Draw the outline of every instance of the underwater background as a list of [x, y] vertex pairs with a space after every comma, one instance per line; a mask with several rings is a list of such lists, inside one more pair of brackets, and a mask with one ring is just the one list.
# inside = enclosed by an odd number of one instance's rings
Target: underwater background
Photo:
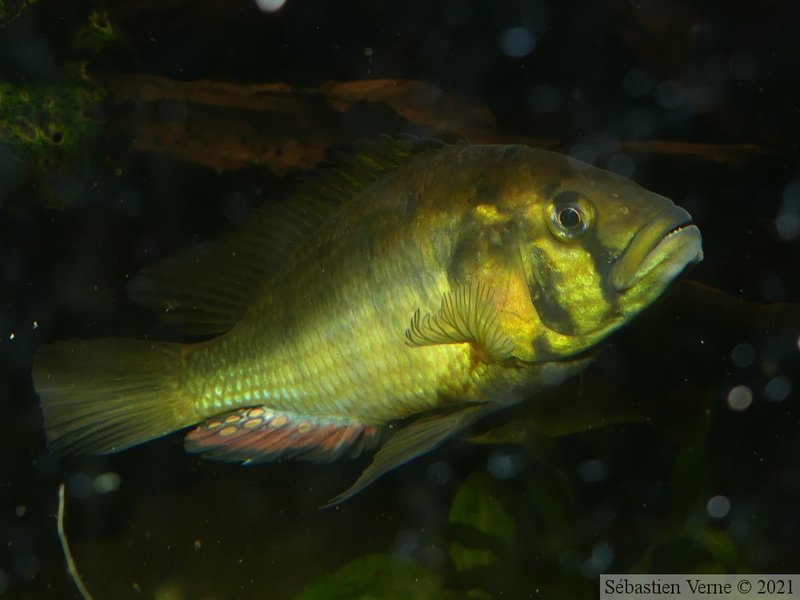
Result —
[[[800, 565], [800, 88], [799, 2], [779, 1], [598, 0], [505, 2], [446, 0], [405, 2], [220, 0], [104, 1], [0, 0], [0, 598], [80, 598], [68, 576], [57, 530], [58, 486], [66, 483], [65, 528], [78, 571], [94, 598], [171, 600], [373, 598], [597, 598], [599, 573], [799, 573]], [[659, 303], [607, 342], [598, 360], [584, 374], [477, 425], [470, 433], [397, 470], [336, 509], [317, 510], [367, 465], [370, 457], [320, 466], [291, 462], [249, 468], [206, 461], [184, 452], [180, 434], [112, 456], [61, 459], [48, 451], [29, 370], [37, 347], [57, 339], [117, 336], [181, 339], [125, 295], [128, 276], [188, 244], [211, 239], [284, 190], [302, 172], [358, 138], [402, 134], [484, 143], [521, 143], [556, 150], [626, 176], [687, 208], [702, 231], [705, 257]]]

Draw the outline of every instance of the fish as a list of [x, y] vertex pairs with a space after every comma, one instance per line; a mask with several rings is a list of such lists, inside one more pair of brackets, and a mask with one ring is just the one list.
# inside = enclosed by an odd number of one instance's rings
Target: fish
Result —
[[701, 235], [688, 212], [631, 180], [555, 152], [518, 145], [453, 144], [410, 138], [362, 140], [310, 173], [290, 194], [253, 212], [240, 227], [217, 240], [186, 249], [143, 270], [128, 283], [129, 295], [183, 333], [205, 336], [192, 343], [119, 338], [55, 341], [37, 351], [31, 375], [40, 400], [49, 448], [63, 454], [111, 454], [189, 428], [185, 449], [214, 459], [250, 465], [293, 458], [322, 464], [379, 448], [355, 484], [326, 504], [331, 507], [354, 495], [391, 470], [430, 451], [490, 413], [535, 397], [537, 391], [585, 370], [605, 339], [657, 300], [675, 278], [703, 257]]

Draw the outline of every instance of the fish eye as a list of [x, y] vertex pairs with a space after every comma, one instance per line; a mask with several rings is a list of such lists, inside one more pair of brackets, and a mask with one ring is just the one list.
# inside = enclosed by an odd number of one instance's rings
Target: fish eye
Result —
[[555, 196], [551, 206], [550, 219], [548, 224], [551, 231], [555, 236], [563, 241], [570, 241], [578, 238], [590, 228], [593, 218], [593, 211], [591, 203], [578, 193], [570, 191], [564, 191]]
[[565, 229], [574, 229], [581, 226], [582, 222], [582, 218], [577, 209], [571, 206], [566, 206], [558, 211], [556, 217], [560, 225]]

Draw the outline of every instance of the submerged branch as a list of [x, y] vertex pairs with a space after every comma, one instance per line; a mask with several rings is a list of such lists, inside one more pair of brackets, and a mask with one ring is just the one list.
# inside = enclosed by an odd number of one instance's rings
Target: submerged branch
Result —
[[75, 584], [84, 600], [93, 600], [93, 597], [85, 586], [77, 570], [66, 536], [63, 523], [65, 511], [65, 486], [62, 482], [59, 487], [58, 495], [59, 501], [57, 519], [57, 527], [58, 535], [66, 560], [68, 574]]

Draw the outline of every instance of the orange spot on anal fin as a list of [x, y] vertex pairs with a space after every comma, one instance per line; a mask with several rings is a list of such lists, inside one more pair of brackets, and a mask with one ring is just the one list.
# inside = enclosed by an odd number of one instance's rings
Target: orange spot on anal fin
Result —
[[265, 462], [288, 458], [294, 458], [318, 462], [330, 462], [347, 453], [354, 456], [376, 444], [380, 433], [379, 427], [337, 417], [311, 416], [271, 410], [267, 406], [241, 409], [213, 417], [189, 433], [184, 441], [189, 452], [202, 453], [208, 458], [249, 463]]

